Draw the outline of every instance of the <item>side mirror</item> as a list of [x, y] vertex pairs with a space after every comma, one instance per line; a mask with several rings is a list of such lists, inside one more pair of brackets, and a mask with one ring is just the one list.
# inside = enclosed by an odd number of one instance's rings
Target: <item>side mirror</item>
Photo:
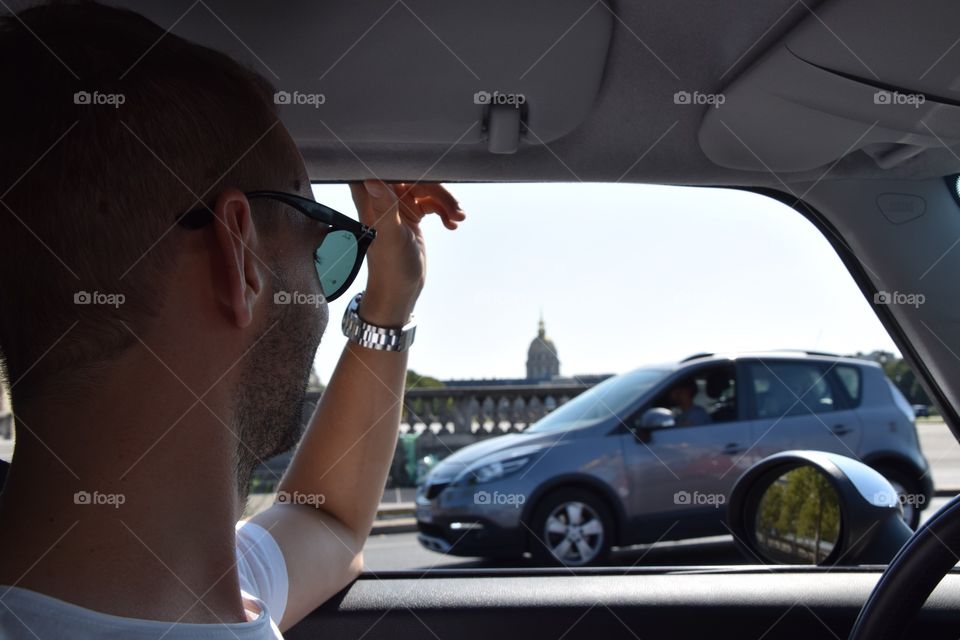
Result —
[[651, 408], [643, 413], [637, 425], [638, 428], [645, 429], [654, 429], [658, 428], [671, 427], [675, 426], [674, 416], [670, 410], [665, 408]]
[[755, 464], [738, 479], [731, 494], [727, 515], [730, 528], [738, 545], [749, 559], [768, 563], [832, 565], [887, 564], [914, 533], [902, 519], [900, 502], [897, 492], [879, 472], [856, 460], [833, 453], [797, 450], [775, 454]]

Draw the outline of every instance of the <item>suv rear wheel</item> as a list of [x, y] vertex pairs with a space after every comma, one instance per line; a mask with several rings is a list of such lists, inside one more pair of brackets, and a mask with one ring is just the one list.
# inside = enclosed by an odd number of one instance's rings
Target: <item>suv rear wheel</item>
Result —
[[898, 469], [883, 465], [879, 465], [875, 468], [891, 483], [900, 498], [904, 521], [915, 531], [919, 525], [921, 512], [919, 498], [921, 494], [920, 483]]

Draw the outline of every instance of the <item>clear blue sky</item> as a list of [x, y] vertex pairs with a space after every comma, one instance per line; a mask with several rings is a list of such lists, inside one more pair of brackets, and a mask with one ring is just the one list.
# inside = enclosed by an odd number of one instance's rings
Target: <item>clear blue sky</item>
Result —
[[[539, 312], [543, 310], [548, 336], [555, 341], [563, 374], [620, 373], [649, 363], [676, 360], [696, 352], [791, 348], [849, 353], [879, 349], [898, 351], [826, 239], [802, 216], [786, 206], [759, 195], [731, 190], [643, 185], [579, 184], [447, 184], [468, 216], [457, 231], [448, 232], [434, 215], [422, 223], [427, 249], [427, 282], [415, 311], [419, 329], [409, 357], [410, 369], [439, 378], [524, 377], [526, 350], [536, 334]], [[315, 361], [319, 377], [326, 384], [344, 344], [339, 324], [345, 305], [365, 284], [365, 269], [347, 294], [330, 305], [330, 322]], [[316, 185], [316, 199], [356, 218], [348, 186]]]

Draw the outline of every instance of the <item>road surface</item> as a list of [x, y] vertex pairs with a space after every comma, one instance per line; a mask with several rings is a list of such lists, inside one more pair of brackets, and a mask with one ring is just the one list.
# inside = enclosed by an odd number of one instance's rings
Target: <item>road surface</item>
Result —
[[[415, 532], [372, 536], [364, 547], [364, 559], [366, 570], [374, 573], [388, 571], [419, 569], [487, 568], [513, 566], [535, 566], [528, 561], [522, 560], [512, 563], [494, 562], [476, 558], [466, 558], [439, 554], [425, 549], [417, 542]], [[653, 545], [642, 545], [614, 552], [609, 563], [614, 566], [671, 566], [738, 564], [744, 563], [746, 559], [738, 550], [729, 536], [688, 541], [664, 542]], [[935, 498], [923, 513], [922, 520], [928, 518], [947, 502], [949, 498]]]
[[960, 491], [960, 445], [943, 422], [925, 422], [921, 421], [917, 425], [922, 450], [932, 468], [935, 489], [945, 489]]

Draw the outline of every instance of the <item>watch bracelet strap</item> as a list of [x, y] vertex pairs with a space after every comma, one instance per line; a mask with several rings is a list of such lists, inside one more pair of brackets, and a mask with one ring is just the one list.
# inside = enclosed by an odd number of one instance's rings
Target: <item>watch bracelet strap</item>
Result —
[[357, 312], [363, 293], [361, 292], [351, 301], [344, 315], [342, 326], [343, 332], [350, 340], [363, 347], [385, 351], [405, 351], [412, 345], [417, 327], [413, 323], [412, 316], [406, 325], [402, 328], [377, 326], [362, 319]]

